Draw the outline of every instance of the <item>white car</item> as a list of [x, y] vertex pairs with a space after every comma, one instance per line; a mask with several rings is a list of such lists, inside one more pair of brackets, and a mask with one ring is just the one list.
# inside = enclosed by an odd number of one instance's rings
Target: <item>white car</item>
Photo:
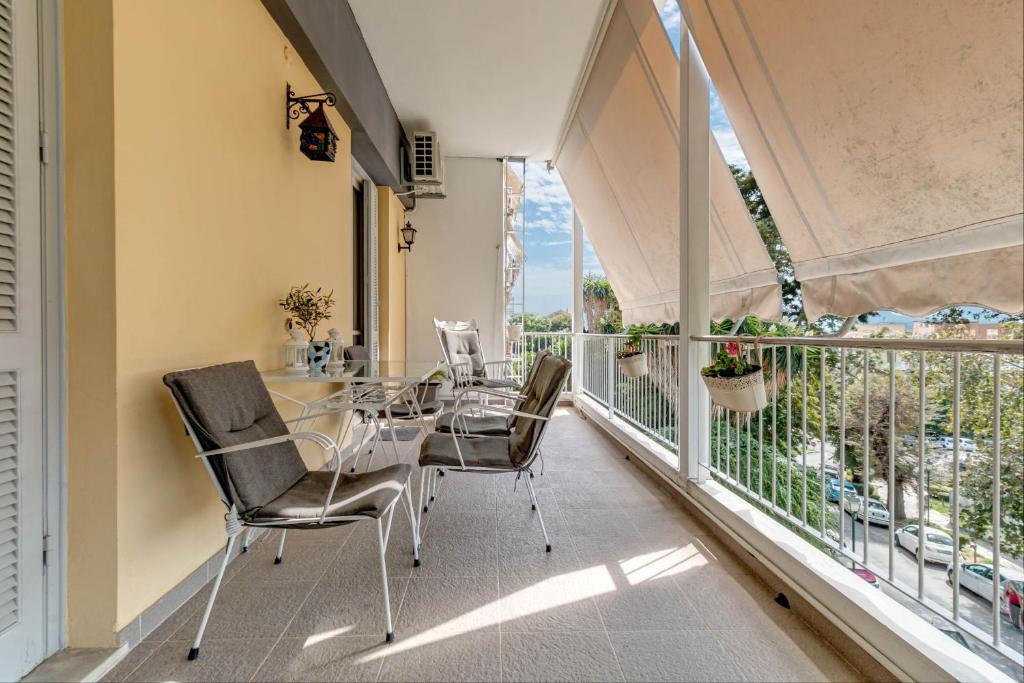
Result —
[[[886, 506], [880, 501], [873, 499], [868, 499], [867, 517], [870, 524], [877, 524], [887, 526], [889, 523], [889, 512]], [[856, 508], [856, 518], [862, 521], [864, 520], [864, 513], [863, 506], [859, 504]]]
[[[966, 452], [977, 452], [977, 445], [971, 438], [965, 437], [960, 437], [959, 442], [960, 450]], [[941, 437], [938, 441], [938, 446], [945, 450], [952, 451], [954, 444], [954, 439], [951, 437]]]
[[[982, 598], [991, 602], [992, 596], [992, 580], [993, 574], [992, 565], [987, 563], [972, 563], [960, 562], [959, 582], [962, 588], [969, 590]], [[1024, 577], [1014, 572], [1009, 572], [1004, 568], [1000, 574], [1000, 583], [1002, 587], [1007, 580], [1021, 581]], [[947, 568], [947, 576], [950, 583], [952, 582], [953, 566], [951, 562]]]
[[[925, 561], [947, 564], [953, 561], [956, 555], [953, 540], [946, 532], [925, 526], [924, 530], [926, 535], [923, 554]], [[919, 541], [918, 535], [919, 529], [918, 524], [910, 524], [896, 531], [895, 537], [898, 544], [916, 556], [918, 551]]]

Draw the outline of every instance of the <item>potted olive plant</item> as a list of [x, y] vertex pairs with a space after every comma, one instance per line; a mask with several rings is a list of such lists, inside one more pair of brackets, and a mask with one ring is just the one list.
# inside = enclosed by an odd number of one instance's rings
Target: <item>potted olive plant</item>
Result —
[[620, 369], [627, 378], [635, 378], [648, 374], [647, 353], [641, 350], [641, 343], [644, 335], [653, 333], [657, 328], [651, 326], [631, 325], [627, 331], [627, 340], [624, 346], [616, 355]]
[[322, 322], [329, 319], [334, 302], [333, 291], [323, 294], [321, 287], [311, 291], [308, 284], [292, 287], [285, 299], [279, 301], [279, 305], [287, 311], [296, 326], [305, 331], [309, 338], [309, 344], [307, 348], [307, 356], [310, 376], [318, 377], [323, 375], [331, 356], [331, 342], [326, 340], [316, 340], [317, 327]]
[[439, 369], [432, 374], [424, 381], [419, 384], [417, 391], [418, 402], [422, 405], [426, 404], [437, 400], [437, 393], [447, 378], [447, 371]]
[[[712, 364], [702, 369], [701, 374], [714, 403], [732, 411], [747, 413], [763, 409], [767, 403], [762, 366], [749, 363], [744, 357], [741, 346], [738, 342], [728, 342], [712, 357]], [[760, 352], [758, 348], [755, 356], [760, 357]]]

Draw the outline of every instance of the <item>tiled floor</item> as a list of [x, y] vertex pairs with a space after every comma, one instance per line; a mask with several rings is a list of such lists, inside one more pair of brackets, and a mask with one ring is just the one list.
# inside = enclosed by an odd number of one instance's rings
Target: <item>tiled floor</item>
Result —
[[[109, 680], [352, 681], [518, 681], [855, 680], [858, 676], [835, 651], [793, 614], [775, 604], [767, 588], [726, 551], [666, 493], [653, 484], [610, 440], [571, 410], [560, 408], [544, 444], [545, 468], [534, 480], [554, 550], [548, 554], [525, 487], [513, 477], [451, 473], [443, 478], [438, 499], [423, 519], [423, 566], [413, 569], [408, 521], [397, 512], [388, 555], [389, 586], [395, 619], [396, 642], [385, 645], [380, 577], [374, 526], [368, 522], [326, 531], [290, 532], [283, 565], [273, 565], [276, 534], [233, 564], [213, 614], [198, 662], [185, 660], [209, 588], [173, 615], [108, 676]], [[415, 463], [416, 444], [407, 443], [404, 458]]]

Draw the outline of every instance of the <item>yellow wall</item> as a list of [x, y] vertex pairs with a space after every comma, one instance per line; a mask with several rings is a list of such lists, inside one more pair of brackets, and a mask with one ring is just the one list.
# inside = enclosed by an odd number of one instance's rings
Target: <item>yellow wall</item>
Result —
[[67, 553], [68, 632], [76, 637], [70, 644], [109, 645], [115, 619], [117, 582], [116, 499], [117, 466], [115, 264], [114, 226], [114, 146], [112, 6], [109, 0], [64, 3], [64, 101], [75, 104], [64, 109], [66, 181], [64, 195], [66, 271], [67, 379], [68, 480]]
[[406, 256], [409, 250], [397, 250], [402, 238], [400, 231], [405, 221], [405, 209], [389, 187], [378, 187], [378, 264], [380, 356], [382, 360], [406, 360]]
[[[280, 366], [284, 313], [276, 304], [292, 285], [306, 283], [336, 291], [333, 325], [351, 339], [352, 266], [350, 132], [334, 109], [327, 112], [340, 137], [337, 163], [310, 162], [298, 152], [298, 129], [284, 130], [285, 82], [300, 94], [322, 91], [258, 0], [66, 0], [64, 5], [67, 174], [70, 521], [101, 511], [100, 530], [70, 530], [69, 637], [71, 646], [111, 644], [115, 633], [209, 558], [224, 542], [223, 509], [181, 426], [160, 377], [171, 369], [251, 358], [263, 369]], [[116, 569], [104, 583], [75, 582], [79, 567], [96, 574], [105, 563], [76, 550], [82, 539], [101, 536], [103, 553], [116, 546]], [[76, 626], [84, 610], [104, 601], [117, 606], [114, 622]], [[81, 477], [78, 464], [96, 461], [109, 468]], [[87, 391], [75, 383], [101, 380]], [[96, 93], [89, 90], [98, 82], [107, 90]], [[87, 587], [95, 593], [91, 600], [81, 597]]]

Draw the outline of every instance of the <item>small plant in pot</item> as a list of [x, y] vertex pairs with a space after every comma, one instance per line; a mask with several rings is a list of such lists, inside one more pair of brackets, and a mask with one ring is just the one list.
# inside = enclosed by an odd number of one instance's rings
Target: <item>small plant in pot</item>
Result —
[[307, 356], [310, 376], [318, 377], [323, 375], [331, 356], [331, 342], [326, 340], [316, 340], [317, 327], [321, 322], [330, 319], [331, 311], [334, 304], [333, 291], [323, 294], [321, 287], [311, 291], [308, 284], [292, 287], [285, 299], [279, 300], [279, 305], [286, 310], [293, 320], [293, 323], [306, 332], [310, 340], [307, 349]]
[[653, 326], [631, 325], [627, 331], [627, 340], [623, 348], [616, 355], [620, 369], [627, 378], [635, 378], [648, 374], [647, 355], [641, 348], [643, 335], [652, 334], [658, 329]]
[[[728, 342], [712, 357], [712, 364], [701, 369], [701, 375], [709, 391], [713, 403], [735, 412], [748, 413], [763, 409], [767, 403], [762, 366], [749, 363], [744, 357], [741, 344], [737, 342]], [[760, 358], [760, 352], [758, 348], [755, 356]]]
[[420, 383], [418, 388], [417, 397], [421, 405], [433, 402], [437, 400], [437, 393], [448, 377], [447, 372], [443, 370], [437, 370], [426, 380]]

